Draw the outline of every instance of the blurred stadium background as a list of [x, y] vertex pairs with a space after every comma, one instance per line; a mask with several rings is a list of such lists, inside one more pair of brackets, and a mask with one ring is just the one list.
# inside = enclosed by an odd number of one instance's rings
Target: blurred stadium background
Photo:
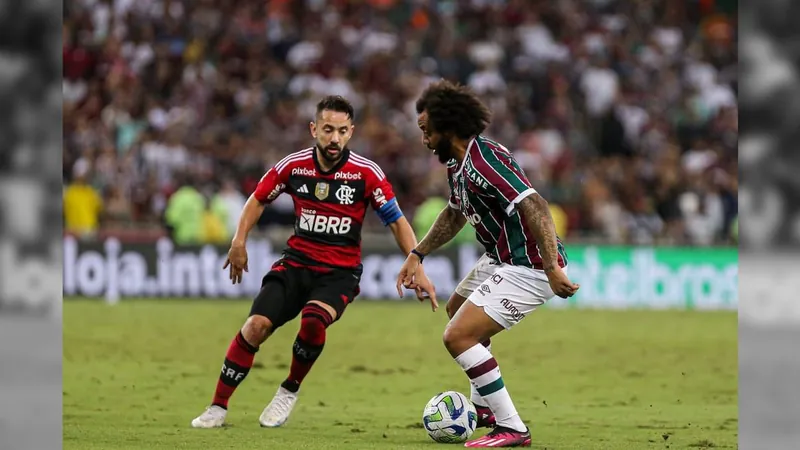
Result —
[[[649, 258], [668, 265], [677, 274], [705, 261], [723, 272], [731, 265], [732, 247], [738, 240], [737, 3], [729, 1], [372, 1], [268, 1], [264, 2], [149, 0], [136, 1], [78, 0], [66, 3], [63, 29], [64, 87], [64, 211], [70, 251], [65, 256], [67, 294], [107, 293], [114, 277], [79, 257], [93, 251], [144, 254], [149, 279], [111, 290], [110, 296], [171, 294], [163, 279], [159, 285], [153, 243], [160, 238], [163, 257], [171, 244], [188, 247], [228, 243], [245, 200], [267, 168], [283, 156], [311, 143], [307, 128], [316, 101], [325, 94], [343, 94], [357, 106], [356, 132], [350, 146], [382, 165], [395, 186], [402, 208], [422, 236], [446, 200], [444, 168], [421, 146], [412, 103], [429, 81], [444, 77], [457, 80], [480, 92], [495, 114], [487, 134], [510, 147], [536, 187], [550, 201], [559, 232], [572, 250], [577, 272], [591, 271], [591, 261], [628, 261], [628, 279], [641, 279], [642, 261]], [[269, 208], [258, 225], [271, 255], [277, 254], [293, 223], [291, 200], [286, 196]], [[393, 252], [378, 221], [370, 214], [364, 240], [365, 254]], [[443, 290], [447, 292], [476, 256], [462, 253], [442, 263]], [[200, 265], [199, 261], [185, 264], [187, 290], [202, 294]], [[718, 297], [711, 303], [735, 303], [728, 285], [700, 288]], [[654, 256], [637, 256], [636, 249], [605, 251], [606, 244], [652, 247]], [[472, 234], [467, 228], [456, 241], [472, 247]], [[693, 299], [671, 298], [667, 303], [692, 303]]]
[[[589, 315], [582, 311], [545, 311], [507, 338], [507, 359], [530, 341], [559, 350], [548, 365], [549, 352], [509, 366], [509, 386], [520, 386], [524, 412], [541, 418], [548, 448], [646, 448], [674, 443], [700, 447], [735, 447], [736, 419], [736, 309], [738, 305], [738, 3], [730, 0], [527, 0], [404, 1], [73, 0], [65, 3], [63, 28], [64, 174], [65, 412], [74, 413], [65, 432], [66, 447], [85, 448], [88, 441], [114, 448], [114, 435], [129, 426], [121, 417], [107, 421], [85, 398], [98, 392], [115, 398], [121, 411], [137, 411], [138, 402], [112, 392], [136, 383], [173, 407], [150, 413], [161, 424], [139, 436], [131, 430], [129, 439], [149, 448], [170, 448], [195, 438], [180, 429], [202, 408], [222, 351], [245, 312], [243, 303], [176, 301], [180, 298], [250, 298], [292, 229], [292, 204], [287, 196], [268, 208], [251, 243], [251, 267], [243, 286], [231, 287], [220, 268], [241, 207], [263, 173], [283, 156], [310, 144], [307, 125], [320, 96], [341, 93], [356, 105], [356, 131], [350, 147], [379, 163], [395, 186], [401, 206], [421, 238], [447, 200], [444, 168], [422, 147], [412, 104], [428, 82], [444, 77], [467, 84], [481, 94], [495, 114], [487, 134], [511, 149], [535, 186], [547, 199], [570, 256], [570, 276], [583, 286], [578, 296], [552, 305], [623, 310]], [[332, 422], [323, 402], [346, 401], [355, 417], [405, 421], [383, 434], [403, 449], [396, 439], [417, 439], [423, 431], [407, 425], [446, 377], [449, 388], [464, 390], [455, 367], [438, 368], [447, 355], [436, 352], [444, 319], [417, 319], [401, 305], [384, 301], [355, 305], [336, 333], [358, 333], [369, 345], [344, 348], [333, 340], [328, 353], [347, 352], [353, 364], [333, 357], [320, 367], [362, 387], [368, 395], [393, 396], [410, 414], [370, 409], [308, 384], [313, 395], [323, 395], [319, 406], [302, 406], [295, 430], [315, 431], [313, 420]], [[363, 241], [365, 270], [361, 298], [380, 300], [393, 297], [395, 272], [403, 260], [377, 219], [369, 215]], [[468, 229], [453, 244], [425, 263], [443, 298], [480, 255]], [[292, 332], [276, 337], [277, 355], [257, 377], [272, 385], [282, 375]], [[431, 374], [417, 385], [382, 356], [393, 352], [418, 355], [415, 364]], [[389, 342], [371, 320], [376, 315], [389, 315], [415, 335]], [[348, 422], [320, 433], [320, 437], [354, 439], [368, 449], [386, 442], [368, 432], [360, 442]], [[754, 247], [791, 239], [791, 228], [775, 226], [767, 234], [741, 237]], [[127, 379], [95, 384], [109, 360], [131, 372]], [[545, 374], [543, 367], [552, 367], [546, 394], [523, 381]], [[548, 322], [585, 330], [579, 339], [564, 331], [545, 337]], [[181, 376], [189, 383], [167, 393], [156, 380]], [[630, 391], [587, 395], [599, 386], [626, 385]], [[666, 308], [716, 310], [708, 313], [629, 311]], [[205, 344], [185, 340], [199, 329], [212, 329]], [[188, 349], [179, 359], [167, 352], [166, 340]], [[261, 410], [260, 398], [242, 400], [251, 415]], [[116, 310], [106, 309], [86, 297], [121, 302]], [[248, 443], [251, 430], [239, 426], [236, 438]], [[370, 383], [369, 374], [381, 374], [381, 383]], [[621, 375], [607, 361], [630, 370]], [[547, 406], [558, 398], [567, 409]]]
[[[64, 29], [64, 163], [66, 231], [83, 237], [141, 239], [170, 235], [188, 243], [227, 242], [242, 204], [266, 169], [286, 154], [309, 144], [307, 126], [318, 98], [333, 93], [348, 97], [357, 107], [357, 130], [350, 146], [381, 164], [396, 187], [401, 205], [412, 219], [439, 207], [447, 186], [441, 168], [421, 146], [412, 103], [428, 82], [443, 77], [459, 81], [480, 92], [495, 114], [488, 134], [511, 148], [535, 185], [553, 203], [561, 234], [570, 242], [709, 245], [730, 243], [736, 238], [737, 196], [737, 79], [736, 2], [726, 1], [390, 1], [279, 1], [77, 0], [66, 3]], [[198, 192], [208, 207], [170, 220], [173, 194], [183, 188]], [[293, 223], [291, 205], [284, 199], [266, 213], [260, 225], [265, 229]], [[371, 231], [383, 233], [375, 219]]]

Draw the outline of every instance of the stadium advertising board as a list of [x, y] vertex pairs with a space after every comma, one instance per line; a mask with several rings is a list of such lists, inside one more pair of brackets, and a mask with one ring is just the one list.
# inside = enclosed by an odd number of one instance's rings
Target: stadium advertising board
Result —
[[[63, 279], [65, 296], [100, 297], [113, 302], [123, 298], [159, 297], [176, 298], [233, 298], [252, 297], [259, 289], [262, 276], [279, 256], [281, 250], [266, 239], [249, 242], [249, 271], [240, 285], [232, 285], [222, 267], [226, 257], [226, 248], [212, 246], [194, 247], [177, 247], [167, 238], [150, 245], [126, 245], [113, 238], [97, 243], [85, 243], [66, 236], [64, 243], [64, 270]], [[735, 248], [668, 248], [579, 246], [568, 246], [570, 278], [582, 286], [579, 294], [568, 300], [558, 300], [550, 303], [550, 307], [647, 308], [736, 309], [738, 294], [738, 254]], [[361, 283], [361, 299], [398, 299], [395, 288], [395, 277], [404, 259], [399, 253], [364, 248], [364, 271]], [[436, 284], [441, 297], [447, 296], [480, 256], [478, 249], [468, 245], [441, 251], [425, 259], [426, 272]]]

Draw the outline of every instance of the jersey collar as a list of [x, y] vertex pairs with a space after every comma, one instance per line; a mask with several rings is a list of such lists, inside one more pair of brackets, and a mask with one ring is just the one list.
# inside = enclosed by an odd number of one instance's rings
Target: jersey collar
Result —
[[350, 148], [345, 147], [342, 153], [342, 156], [338, 163], [328, 172], [323, 171], [319, 162], [317, 151], [318, 149], [315, 145], [313, 148], [313, 159], [315, 168], [320, 174], [325, 175], [329, 175], [334, 173], [340, 170], [347, 162], [349, 158], [350, 154]]
[[466, 162], [469, 157], [470, 153], [470, 150], [473, 144], [476, 144], [476, 142], [479, 136], [477, 136], [471, 139], [466, 147], [466, 149], [465, 154], [463, 159], [460, 164], [457, 171], [459, 174], [464, 169]]

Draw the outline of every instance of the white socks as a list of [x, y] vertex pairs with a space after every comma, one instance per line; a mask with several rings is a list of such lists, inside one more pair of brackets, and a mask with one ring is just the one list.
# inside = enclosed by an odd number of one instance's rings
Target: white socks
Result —
[[521, 420], [505, 386], [497, 363], [488, 349], [481, 344], [477, 344], [455, 358], [456, 362], [460, 365], [470, 379], [476, 394], [482, 398], [482, 403], [487, 405], [495, 415], [497, 425], [524, 432], [527, 428]]

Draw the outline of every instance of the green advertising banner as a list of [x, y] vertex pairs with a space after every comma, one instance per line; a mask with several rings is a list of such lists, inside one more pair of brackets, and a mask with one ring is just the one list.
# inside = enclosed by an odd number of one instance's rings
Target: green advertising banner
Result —
[[[65, 296], [99, 297], [111, 302], [126, 298], [252, 298], [260, 288], [261, 278], [279, 256], [284, 244], [265, 240], [253, 240], [248, 243], [250, 270], [239, 285], [232, 285], [226, 272], [221, 270], [228, 249], [214, 246], [179, 247], [166, 238], [150, 244], [123, 244], [115, 239], [86, 243], [67, 237], [63, 242], [63, 287]], [[668, 248], [588, 246], [571, 245], [567, 247], [570, 278], [581, 285], [580, 293], [568, 300], [554, 298], [547, 307], [693, 309], [737, 309], [738, 256], [736, 248]], [[398, 301], [395, 286], [396, 276], [405, 258], [395, 250], [379, 249], [364, 246], [360, 299]], [[460, 245], [438, 251], [426, 258], [426, 272], [436, 285], [439, 296], [445, 300], [482, 254], [475, 245]]]
[[553, 306], [564, 305], [617, 308], [641, 307], [646, 308], [737, 309], [738, 300], [738, 250], [734, 248], [696, 248], [571, 246], [567, 248], [569, 256], [569, 277], [582, 286], [579, 293], [569, 300], [553, 302]]

